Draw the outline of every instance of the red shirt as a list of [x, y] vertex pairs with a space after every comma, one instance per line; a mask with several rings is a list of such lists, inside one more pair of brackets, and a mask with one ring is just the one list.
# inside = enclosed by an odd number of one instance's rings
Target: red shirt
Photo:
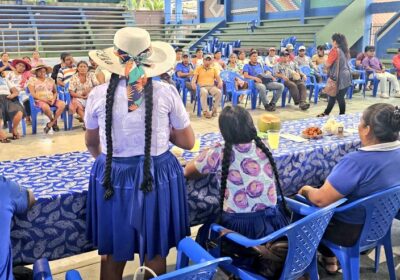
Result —
[[392, 62], [392, 63], [396, 69], [397, 71], [397, 77], [400, 77], [400, 54], [398, 54], [394, 56]]
[[326, 63], [331, 65], [335, 62], [338, 57], [338, 53], [336, 48], [332, 48], [332, 49], [329, 53], [327, 60], [327, 62]]

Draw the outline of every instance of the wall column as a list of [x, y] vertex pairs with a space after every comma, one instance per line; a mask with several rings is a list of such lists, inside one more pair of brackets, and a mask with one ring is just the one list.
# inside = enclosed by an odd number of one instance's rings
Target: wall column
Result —
[[175, 7], [176, 19], [176, 23], [178, 23], [178, 24], [182, 22], [183, 18], [183, 11], [182, 0], [175, 0]]
[[164, 0], [164, 12], [165, 24], [169, 24], [171, 23], [171, 19], [172, 9], [171, 0]]
[[226, 22], [231, 22], [232, 20], [231, 15], [232, 5], [231, 1], [233, 0], [224, 0], [224, 18]]
[[264, 19], [264, 15], [266, 12], [266, 5], [265, 1], [267, 0], [259, 0], [258, 3], [257, 20], [257, 25], [260, 25], [262, 20]]
[[307, 12], [309, 11], [310, 7], [310, 0], [303, 0], [302, 2], [301, 0], [300, 15], [300, 23], [303, 24], [305, 23], [305, 19], [308, 15]]
[[365, 46], [370, 45], [372, 21], [371, 4], [374, 1], [370, 0], [365, 0], [365, 7], [364, 26], [364, 33], [362, 43], [362, 48], [364, 51]]

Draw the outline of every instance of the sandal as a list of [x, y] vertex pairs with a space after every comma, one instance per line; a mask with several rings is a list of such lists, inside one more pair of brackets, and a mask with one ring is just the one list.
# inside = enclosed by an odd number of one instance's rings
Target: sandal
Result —
[[0, 143], [10, 143], [11, 142], [10, 139], [6, 138], [4, 138], [0, 140]]
[[[338, 264], [336, 257], [327, 257], [321, 256], [318, 258], [318, 262], [326, 272], [327, 274], [331, 275], [335, 275], [337, 274], [339, 269]], [[334, 267], [336, 267], [336, 270], [332, 269], [328, 269], [329, 266]]]
[[323, 117], [328, 116], [328, 115], [324, 113], [321, 113], [316, 116], [316, 117], [320, 118]]
[[218, 114], [217, 110], [212, 110], [212, 117], [214, 117], [218, 116]]
[[53, 131], [58, 132], [61, 130], [59, 128], [56, 122], [52, 127], [53, 129]]
[[47, 123], [44, 129], [45, 134], [48, 134], [49, 130], [50, 132], [51, 127], [49, 127], [50, 122], [48, 123]]
[[208, 111], [204, 111], [203, 114], [204, 117], [208, 119], [212, 118], [212, 114]]

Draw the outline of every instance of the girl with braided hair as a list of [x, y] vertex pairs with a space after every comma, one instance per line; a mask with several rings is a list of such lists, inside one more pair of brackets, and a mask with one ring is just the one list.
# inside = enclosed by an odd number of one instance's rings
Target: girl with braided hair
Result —
[[133, 259], [135, 253], [139, 254], [141, 264], [145, 264], [158, 274], [163, 274], [166, 270], [166, 258], [170, 248], [175, 247], [181, 239], [190, 234], [188, 215], [186, 188], [182, 168], [177, 160], [169, 151], [169, 141], [184, 149], [191, 149], [194, 145], [194, 136], [187, 113], [176, 89], [167, 83], [152, 81], [152, 78], [164, 73], [174, 65], [175, 55], [173, 48], [169, 44], [160, 42], [151, 42], [149, 33], [143, 29], [128, 27], [117, 31], [114, 38], [114, 48], [98, 51], [92, 51], [88, 54], [99, 66], [113, 73], [110, 82], [94, 88], [88, 98], [85, 112], [86, 142], [88, 149], [96, 159], [91, 172], [87, 204], [87, 235], [102, 256], [101, 267], [101, 279], [113, 280], [121, 279], [126, 261]]
[[[243, 108], [238, 106], [234, 107], [226, 106], [219, 117], [219, 125], [221, 133], [225, 141], [224, 145], [218, 144], [202, 153], [185, 167], [185, 177], [195, 179], [210, 173], [217, 173], [220, 183], [220, 196], [221, 214], [219, 223], [229, 229], [237, 232], [247, 237], [255, 239], [263, 237], [287, 225], [288, 219], [281, 207], [277, 207], [278, 202], [277, 193], [281, 196], [279, 176], [273, 156], [266, 144], [257, 136], [257, 132], [250, 114]], [[207, 237], [209, 226], [215, 219], [202, 227], [199, 232], [198, 241], [203, 245]]]

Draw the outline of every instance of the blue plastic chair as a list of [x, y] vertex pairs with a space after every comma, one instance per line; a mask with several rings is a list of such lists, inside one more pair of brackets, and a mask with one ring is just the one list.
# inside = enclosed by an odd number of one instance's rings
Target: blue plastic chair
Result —
[[[237, 106], [238, 102], [238, 98], [242, 95], [246, 95], [251, 97], [253, 100], [254, 96], [254, 90], [255, 86], [254, 85], [254, 81], [245, 79], [238, 74], [234, 72], [230, 71], [223, 71], [219, 74], [224, 83], [226, 87], [226, 91], [223, 97], [222, 98], [222, 108], [224, 107], [225, 99], [228, 95], [228, 93], [230, 93], [232, 98], [232, 104], [233, 106]], [[247, 81], [249, 84], [249, 88], [244, 90], [237, 90], [235, 87], [235, 78], [239, 78], [239, 79]]]
[[[289, 248], [284, 267], [281, 275], [279, 279], [284, 280], [288, 280], [297, 279], [308, 272], [312, 280], [318, 280], [318, 275], [316, 253], [319, 243], [334, 213], [335, 208], [345, 202], [347, 199], [342, 199], [326, 207], [321, 209], [303, 204], [300, 202], [286, 198], [288, 205], [294, 212], [307, 216], [265, 237], [256, 240], [247, 238], [237, 233], [230, 233], [225, 236], [232, 241], [245, 247], [250, 247], [259, 245], [286, 237], [288, 241]], [[241, 279], [248, 280], [264, 279], [261, 276], [247, 270], [230, 265], [223, 264], [222, 267]], [[217, 236], [224, 227], [214, 224], [211, 227], [212, 238]], [[215, 256], [219, 256], [219, 248], [211, 250], [211, 254]]]
[[67, 126], [67, 130], [72, 130], [73, 124], [73, 118], [74, 120], [73, 114], [70, 114], [69, 109], [70, 103], [71, 105], [72, 98], [69, 92], [69, 83], [68, 83], [64, 86], [66, 87], [57, 86], [57, 90], [59, 98], [66, 103], [65, 115]]
[[[40, 113], [42, 113], [41, 109], [35, 105], [35, 101], [33, 97], [29, 92], [29, 90], [30, 89], [26, 88], [26, 91], [29, 95], [30, 106], [31, 110], [32, 130], [32, 134], [36, 134], [37, 132], [37, 115]], [[67, 123], [67, 118], [65, 110], [60, 117], [64, 120], [64, 130], [66, 131], [68, 130]], [[50, 108], [53, 113], [57, 110], [57, 108], [53, 106], [50, 107]], [[60, 100], [64, 100], [62, 99], [60, 98]]]
[[[367, 82], [365, 83], [372, 82], [373, 86], [373, 93], [372, 91], [373, 97], [375, 97], [377, 96], [377, 92], [380, 81], [377, 77], [377, 75], [375, 71], [366, 71], [366, 78]], [[391, 88], [391, 84], [389, 81], [389, 89]], [[387, 71], [385, 72], [390, 72], [388, 71]], [[390, 94], [390, 91], [389, 92]]]
[[315, 77], [312, 73], [311, 68], [308, 66], [301, 66], [300, 69], [301, 72], [307, 76], [307, 79], [305, 83], [306, 87], [307, 88], [308, 88], [310, 93], [309, 96], [309, 100], [311, 100], [314, 91], [314, 103], [317, 104], [318, 100], [318, 93], [315, 89], [317, 83], [318, 84]]
[[51, 280], [53, 279], [52, 276], [48, 261], [46, 258], [42, 258], [37, 260], [36, 260], [33, 266], [33, 280]]
[[[201, 118], [202, 108], [200, 93], [200, 88], [197, 84], [196, 93], [196, 97], [194, 102], [193, 113], [194, 113], [196, 109], [196, 104], [197, 106], [197, 116]], [[209, 108], [210, 111], [212, 108], [213, 101], [213, 97], [210, 95], [208, 95], [208, 99], [207, 100]]]
[[[171, 272], [151, 279], [164, 280], [170, 279], [173, 280], [209, 280], [213, 279], [219, 265], [226, 265], [231, 263], [231, 258], [225, 257], [216, 259], [207, 252], [198, 244], [190, 238], [186, 237], [179, 242], [177, 249], [176, 271]], [[51, 273], [47, 259], [41, 259], [36, 261], [34, 267], [34, 275], [38, 275], [36, 279], [34, 276], [34, 280], [52, 280]], [[78, 271], [74, 270], [71, 270], [66, 273], [66, 280], [82, 280], [82, 279]], [[189, 259], [196, 264], [189, 266]], [[35, 268], [37, 272], [35, 273]]]
[[[231, 263], [231, 259], [227, 257], [220, 258], [216, 259], [206, 251], [198, 244], [190, 238], [186, 237], [180, 241], [177, 248], [178, 250], [176, 264], [176, 271], [171, 272], [152, 279], [165, 280], [169, 279], [174, 280], [193, 280], [197, 279], [201, 280], [212, 279], [219, 265], [227, 265]], [[189, 259], [196, 264], [194, 265], [188, 266], [189, 263]]]
[[400, 207], [400, 186], [392, 188], [352, 202], [336, 209], [335, 213], [345, 213], [349, 210], [356, 209], [363, 209], [365, 212], [365, 223], [359, 239], [354, 246], [350, 247], [339, 246], [333, 243], [323, 239], [321, 243], [328, 247], [336, 256], [342, 267], [343, 275], [343, 280], [355, 280], [360, 279], [360, 261], [359, 256], [361, 252], [368, 250], [372, 248], [376, 248], [375, 261], [375, 272], [379, 267], [380, 246], [384, 245], [388, 269], [391, 280], [396, 280], [391, 241], [391, 228], [392, 222], [399, 211]]
[[186, 86], [186, 78], [180, 78], [176, 76], [175, 80], [177, 87], [178, 91], [182, 96], [182, 100], [185, 107], [186, 107], [187, 100], [187, 96], [188, 90]]
[[360, 77], [357, 79], [352, 79], [352, 86], [348, 92], [348, 98], [351, 99], [354, 91], [354, 89], [358, 84], [360, 87], [361, 90], [362, 88], [364, 97], [365, 99], [365, 94], [367, 82], [366, 72], [363, 70], [357, 70], [355, 66], [355, 58], [353, 62], [352, 59], [349, 62], [349, 66], [351, 71], [354, 72], [356, 72], [360, 74]]

